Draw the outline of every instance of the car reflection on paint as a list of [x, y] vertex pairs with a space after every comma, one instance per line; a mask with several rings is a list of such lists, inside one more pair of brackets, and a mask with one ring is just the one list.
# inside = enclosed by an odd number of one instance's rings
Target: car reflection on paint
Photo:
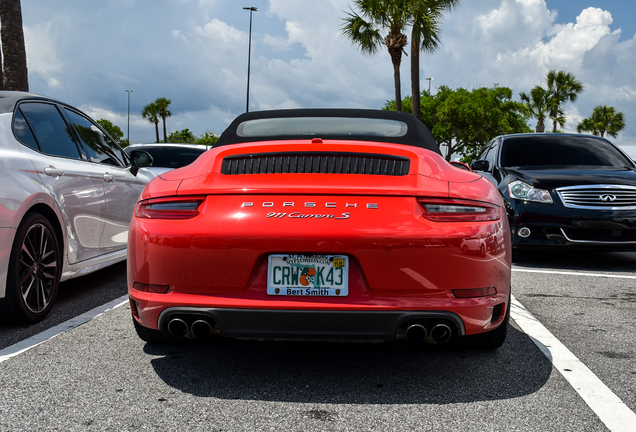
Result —
[[[222, 135], [216, 145], [187, 166], [170, 171], [152, 180], [141, 194], [129, 231], [128, 286], [134, 326], [140, 338], [153, 343], [212, 337], [384, 340], [399, 339], [435, 344], [454, 343], [473, 348], [494, 349], [505, 343], [510, 307], [510, 236], [508, 224], [502, 224], [503, 202], [496, 188], [480, 175], [448, 165], [428, 129], [410, 114], [368, 110], [313, 109], [254, 112], [240, 115]], [[472, 238], [485, 245], [477, 257], [459, 254], [462, 241], [472, 249]], [[489, 242], [494, 247], [495, 259], [485, 250]]]

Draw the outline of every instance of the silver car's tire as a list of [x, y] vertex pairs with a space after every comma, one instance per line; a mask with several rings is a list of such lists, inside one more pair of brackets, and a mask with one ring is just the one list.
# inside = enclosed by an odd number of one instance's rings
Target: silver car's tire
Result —
[[0, 300], [0, 320], [9, 323], [34, 323], [43, 320], [51, 310], [58, 292], [61, 273], [61, 265], [62, 255], [57, 236], [50, 222], [42, 215], [35, 213], [27, 213], [17, 230], [11, 251], [8, 272], [5, 298]]

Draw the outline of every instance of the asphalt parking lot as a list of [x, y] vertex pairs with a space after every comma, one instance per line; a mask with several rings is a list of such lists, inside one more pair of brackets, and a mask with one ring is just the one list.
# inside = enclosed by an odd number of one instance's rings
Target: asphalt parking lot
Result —
[[[505, 345], [496, 352], [470, 352], [397, 342], [371, 343], [276, 342], [223, 340], [210, 344], [156, 346], [137, 339], [126, 303], [92, 318], [91, 311], [106, 303], [119, 304], [125, 292], [125, 263], [64, 284], [52, 315], [35, 327], [0, 326], [0, 431], [78, 430], [332, 431], [381, 431], [404, 430], [433, 431], [626, 431], [636, 422], [623, 427], [636, 410], [636, 253], [536, 253], [525, 254], [513, 265], [513, 294], [519, 303]], [[12, 347], [83, 316], [86, 322], [19, 354]], [[537, 323], [554, 338], [542, 345], [542, 336], [526, 330]], [[563, 349], [579, 362], [563, 360]]]

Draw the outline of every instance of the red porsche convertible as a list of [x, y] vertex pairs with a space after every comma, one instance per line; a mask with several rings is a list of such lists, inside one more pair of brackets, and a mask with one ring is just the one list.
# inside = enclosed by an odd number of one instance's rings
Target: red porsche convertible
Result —
[[[403, 339], [438, 344], [452, 341], [477, 349], [497, 349], [505, 340], [509, 317], [511, 260], [510, 235], [500, 195], [491, 182], [472, 172], [455, 169], [440, 155], [437, 143], [424, 125], [409, 114], [373, 110], [307, 109], [256, 112], [240, 115], [221, 136], [216, 146], [189, 165], [160, 175], [149, 183], [139, 199], [130, 227], [128, 253], [128, 285], [134, 325], [138, 334], [144, 341], [161, 342], [210, 337], [379, 340]], [[470, 240], [484, 249], [470, 255], [461, 249]]]

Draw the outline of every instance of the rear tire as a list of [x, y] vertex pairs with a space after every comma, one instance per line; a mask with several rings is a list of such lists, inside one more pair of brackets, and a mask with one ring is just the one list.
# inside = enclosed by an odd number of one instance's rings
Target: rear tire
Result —
[[505, 316], [503, 321], [500, 326], [493, 330], [484, 333], [473, 335], [465, 336], [457, 340], [457, 347], [461, 349], [476, 350], [495, 350], [502, 346], [506, 339], [510, 316], [510, 299], [509, 299]]
[[59, 290], [62, 264], [62, 254], [56, 234], [50, 222], [43, 215], [36, 213], [27, 213], [18, 227], [11, 250], [9, 263], [5, 298], [0, 300], [0, 321], [7, 323], [30, 324], [42, 321], [48, 314], [53, 306]]
[[133, 316], [134, 327], [138, 336], [145, 342], [160, 344], [166, 344], [175, 343], [176, 339], [167, 333], [164, 334], [162, 331], [156, 329], [152, 329], [142, 326]]

